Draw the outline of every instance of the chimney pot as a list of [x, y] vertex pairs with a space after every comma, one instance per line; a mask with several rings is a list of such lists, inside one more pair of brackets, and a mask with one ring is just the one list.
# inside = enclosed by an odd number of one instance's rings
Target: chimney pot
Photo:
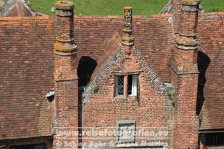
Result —
[[126, 6], [125, 5], [124, 10], [132, 10], [134, 8], [130, 6]]
[[195, 5], [199, 5], [201, 1], [199, 0], [183, 0], [182, 3], [182, 5], [190, 5], [194, 6]]
[[55, 4], [57, 18], [58, 34], [56, 38], [56, 43], [54, 44], [55, 54], [62, 55], [73, 55], [77, 53], [77, 50], [76, 45], [74, 39], [74, 19], [74, 3], [70, 1], [57, 1]]
[[126, 51], [125, 49], [126, 53], [130, 54], [132, 52], [129, 50], [133, 49], [129, 47], [132, 47], [134, 44], [134, 38], [132, 34], [132, 9], [134, 9], [130, 6], [126, 6], [125, 8], [124, 6], [124, 25], [122, 39], [122, 45], [127, 46]]
[[179, 34], [186, 37], [191, 37], [195, 38], [196, 34], [197, 25], [198, 21], [198, 15], [200, 0], [183, 0], [182, 3], [182, 8], [180, 20], [179, 29]]
[[72, 10], [74, 7], [74, 3], [70, 1], [57, 1], [55, 4], [56, 9], [65, 10]]
[[70, 1], [59, 1], [55, 3], [56, 13], [57, 16], [66, 17], [72, 16], [73, 15], [74, 3]]

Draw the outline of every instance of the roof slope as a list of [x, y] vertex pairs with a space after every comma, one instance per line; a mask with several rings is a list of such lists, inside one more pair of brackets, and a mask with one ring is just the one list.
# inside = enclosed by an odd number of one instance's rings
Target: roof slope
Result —
[[113, 54], [119, 50], [121, 40], [121, 36], [117, 33], [119, 32], [115, 32], [111, 38], [108, 43], [105, 47], [105, 49], [102, 55], [103, 55], [98, 61], [97, 67], [95, 68], [94, 72], [91, 77], [92, 78], [94, 78], [101, 70], [101, 69], [105, 63]]
[[200, 76], [199, 85], [200, 83], [199, 89], [203, 90], [203, 95], [201, 98], [205, 101], [202, 109], [202, 118], [201, 129], [219, 129], [224, 128], [224, 120], [223, 122], [224, 116], [224, 77], [223, 79], [224, 71], [224, 13], [205, 13], [200, 19], [198, 30], [200, 47], [199, 58], [199, 66]]
[[[92, 74], [92, 79], [89, 83], [85, 91], [84, 92], [84, 97], [83, 102], [84, 104], [88, 102], [97, 86], [101, 83], [102, 80], [105, 80], [111, 78], [111, 74], [115, 71], [120, 71], [118, 70], [123, 69], [122, 66], [122, 62], [126, 56], [124, 51], [120, 43], [121, 39], [119, 35], [115, 34], [114, 34], [107, 47], [106, 48], [105, 53], [104, 51], [103, 56], [100, 60], [100, 62], [98, 66], [95, 70], [93, 76]], [[159, 94], [164, 94], [166, 97], [166, 92], [167, 88], [160, 78], [153, 69], [151, 69], [141, 52], [134, 46], [132, 55], [136, 61], [138, 61], [139, 66], [140, 66], [142, 71], [146, 74], [145, 77], [148, 81], [150, 85], [154, 87]], [[172, 105], [170, 100], [167, 100], [170, 106]]]
[[[160, 12], [160, 14], [162, 14], [173, 13], [174, 9], [173, 3], [177, 3], [177, 1], [175, 2], [172, 1], [174, 0], [169, 0], [169, 1], [165, 6]], [[203, 11], [203, 7], [200, 3], [199, 8], [200, 9], [198, 10]], [[179, 3], [181, 3], [181, 0], [179, 0]]]
[[[51, 135], [51, 104], [46, 99], [45, 95], [53, 89], [53, 70], [54, 66], [53, 61], [53, 45], [55, 37], [55, 20], [53, 17], [15, 18], [0, 18], [0, 38], [1, 42], [0, 47], [1, 52], [0, 57], [0, 105], [2, 105], [0, 109], [0, 139], [21, 138], [35, 136], [44, 136]], [[224, 100], [222, 99], [224, 91], [223, 84], [224, 84], [223, 75], [223, 53], [222, 49], [224, 48], [223, 21], [224, 13], [217, 14], [206, 14], [200, 19], [199, 26], [199, 40], [201, 44], [200, 50], [208, 56], [211, 62], [206, 70], [205, 77], [207, 81], [203, 89], [204, 93], [205, 103], [203, 109], [208, 110], [207, 120], [202, 123], [203, 128], [219, 128], [224, 126], [224, 122], [220, 121], [223, 116]], [[133, 17], [133, 32], [136, 39], [136, 46], [141, 52], [148, 64], [156, 73], [160, 77], [162, 82], [170, 82], [170, 71], [174, 45], [171, 20], [170, 15], [156, 15], [152, 16], [137, 16]], [[101, 64], [100, 59], [104, 56], [104, 52], [113, 34], [117, 32], [121, 35], [123, 24], [123, 17], [116, 17], [106, 16], [104, 17], [75, 17], [75, 37], [78, 47], [78, 58], [89, 57], [99, 65]], [[200, 62], [202, 66], [207, 64], [208, 59], [205, 58]], [[85, 69], [85, 67], [80, 67], [80, 69]]]
[[8, 139], [29, 137], [42, 136], [47, 136], [51, 134], [51, 115], [50, 113], [51, 105], [47, 100], [45, 96], [54, 87], [53, 80], [53, 51], [52, 49], [54, 36], [48, 28], [53, 26], [52, 21], [43, 18], [0, 18], [0, 41], [1, 39], [0, 50], [0, 103], [1, 106], [0, 111], [0, 139]]
[[[170, 82], [170, 72], [171, 60], [173, 45], [173, 39], [172, 26], [170, 20], [170, 15], [156, 15], [152, 16], [133, 16], [133, 34], [135, 38], [136, 46], [141, 52], [145, 57], [151, 68], [159, 75], [163, 82]], [[101, 57], [109, 40], [116, 31], [121, 35], [123, 26], [123, 17], [109, 16], [104, 17], [76, 17], [75, 22], [75, 38], [77, 39], [78, 51], [79, 49], [78, 57], [80, 58], [83, 56], [89, 56], [97, 62], [97, 64]]]
[[[0, 95], [1, 97], [0, 104], [3, 105], [0, 111], [1, 114], [0, 119], [1, 123], [0, 132], [0, 139], [19, 138], [35, 136], [45, 136], [51, 134], [51, 104], [47, 101], [45, 96], [53, 87], [53, 45], [55, 37], [55, 21], [53, 17], [15, 18], [7, 18], [0, 18], [0, 40], [3, 42], [0, 46], [1, 51], [0, 60], [1, 73], [0, 78]], [[163, 80], [170, 81], [168, 65], [169, 67], [171, 51], [169, 44], [172, 39], [172, 30], [171, 25], [168, 20], [169, 16], [157, 15], [146, 17], [134, 17], [134, 35], [136, 38], [136, 45], [145, 57], [152, 68], [161, 76]], [[115, 32], [121, 32], [123, 25], [123, 17], [112, 17], [76, 17], [75, 22], [75, 36], [78, 46], [78, 58], [80, 59], [84, 56], [89, 57], [98, 63], [104, 52], [106, 46]], [[85, 70], [85, 67], [80, 68]]]
[[0, 15], [5, 16], [33, 16], [35, 15], [32, 11], [30, 7], [26, 4], [24, 0], [2, 0], [0, 3]]

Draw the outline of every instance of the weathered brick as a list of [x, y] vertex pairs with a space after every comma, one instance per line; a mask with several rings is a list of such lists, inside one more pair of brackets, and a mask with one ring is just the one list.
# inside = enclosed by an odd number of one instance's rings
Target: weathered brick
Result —
[[[223, 19], [224, 13], [200, 13], [197, 29], [198, 37], [200, 45], [198, 55], [194, 52], [184, 52], [178, 53], [175, 49], [175, 42], [173, 39], [173, 29], [170, 20], [173, 14], [146, 16], [133, 16], [133, 35], [135, 38], [136, 52], [129, 62], [128, 60], [129, 67], [125, 67], [125, 71], [133, 71], [140, 70], [140, 81], [142, 82], [140, 86], [140, 100], [130, 97], [122, 99], [113, 97], [114, 83], [114, 76], [109, 74], [111, 70], [123, 62], [113, 63], [110, 68], [101, 69], [105, 63], [115, 51], [119, 50], [123, 23], [123, 17], [110, 16], [98, 17], [83, 16], [79, 17], [64, 19], [64, 21], [74, 21], [74, 36], [78, 46], [78, 51], [77, 56], [71, 56], [67, 57], [56, 55], [54, 60], [53, 45], [56, 41], [56, 35], [60, 28], [64, 26], [63, 34], [67, 34], [67, 38], [73, 35], [67, 32], [71, 29], [68, 23], [63, 23], [53, 17], [34, 17], [0, 18], [0, 38], [1, 42], [0, 47], [1, 51], [0, 58], [0, 105], [4, 105], [0, 107], [0, 134], [1, 144], [10, 146], [12, 142], [19, 138], [22, 138], [20, 144], [28, 144], [26, 138], [33, 138], [53, 135], [52, 127], [55, 126], [53, 121], [55, 112], [60, 113], [59, 109], [54, 109], [55, 104], [59, 107], [64, 104], [66, 108], [61, 111], [72, 109], [64, 115], [74, 119], [65, 123], [60, 123], [60, 125], [72, 126], [77, 124], [75, 121], [77, 113], [77, 102], [72, 100], [78, 96], [78, 87], [75, 72], [76, 67], [78, 67], [79, 86], [86, 85], [96, 76], [100, 74], [105, 77], [96, 89], [86, 104], [79, 110], [83, 112], [83, 116], [78, 125], [89, 126], [114, 126], [118, 120], [132, 119], [136, 121], [136, 126], [173, 126], [173, 122], [176, 134], [173, 141], [172, 127], [169, 130], [170, 134], [169, 141], [171, 148], [174, 143], [185, 146], [194, 145], [197, 137], [197, 121], [194, 108], [196, 104], [195, 100], [197, 95], [197, 75], [177, 76], [171, 76], [171, 69], [173, 65], [172, 61], [176, 60], [176, 66], [183, 64], [185, 71], [194, 70], [192, 64], [198, 63], [199, 67], [199, 81], [198, 94], [203, 94], [203, 105], [202, 110], [203, 116], [200, 129], [210, 130], [223, 128], [223, 76], [223, 58], [222, 49], [224, 48], [223, 33]], [[163, 88], [163, 82], [170, 82], [172, 77], [174, 85], [179, 86], [176, 91], [179, 98], [184, 100], [177, 100], [177, 106], [176, 119], [173, 121], [174, 116], [170, 102], [165, 95], [160, 93]], [[189, 34], [194, 28], [193, 16], [181, 18], [185, 20], [190, 19], [186, 22], [179, 23], [179, 31]], [[57, 87], [55, 101], [50, 102], [46, 99], [45, 95], [54, 88], [54, 67], [57, 69], [55, 75], [59, 76]], [[178, 41], [190, 44], [189, 40], [183, 38]], [[44, 142], [49, 138], [43, 138], [42, 143]], [[181, 26], [185, 26], [186, 30], [182, 30]], [[57, 94], [61, 94], [58, 98], [62, 100], [57, 100]], [[183, 143], [182, 137], [187, 138]], [[174, 54], [181, 56], [174, 58]], [[58, 51], [63, 49], [60, 45]], [[64, 49], [69, 50], [68, 45]], [[170, 119], [166, 119], [168, 113]], [[183, 130], [184, 126], [188, 129]], [[139, 52], [143, 57], [139, 56]], [[63, 75], [59, 74], [63, 71]]]

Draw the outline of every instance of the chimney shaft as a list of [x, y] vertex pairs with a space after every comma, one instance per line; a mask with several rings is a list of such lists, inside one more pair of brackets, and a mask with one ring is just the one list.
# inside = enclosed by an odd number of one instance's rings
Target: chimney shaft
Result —
[[179, 32], [180, 21], [181, 13], [182, 5], [181, 1], [183, 0], [172, 0], [173, 12], [173, 20], [174, 30], [174, 34], [178, 34]]
[[122, 44], [125, 48], [125, 52], [128, 54], [131, 54], [132, 49], [135, 43], [134, 42], [134, 38], [132, 34], [133, 30], [132, 32], [132, 7], [128, 6], [124, 7], [124, 27], [122, 37]]
[[56, 21], [57, 28], [57, 32], [56, 43], [54, 44], [55, 60], [55, 79], [56, 81], [65, 80], [73, 80], [77, 78], [76, 71], [76, 69], [77, 47], [74, 41], [74, 19], [73, 21], [74, 16], [73, 9], [74, 9], [74, 5], [72, 2], [68, 1], [57, 1], [55, 5], [56, 9], [56, 13], [57, 17]]
[[78, 132], [78, 88], [77, 65], [77, 50], [76, 45], [74, 41], [74, 21], [73, 19], [74, 15], [73, 11], [74, 7], [73, 3], [69, 1], [59, 1], [55, 3], [56, 11], [56, 23], [57, 33], [56, 42], [54, 45], [54, 54], [55, 58], [54, 63], [55, 61], [54, 67], [55, 67], [54, 71], [55, 81], [55, 113], [53, 130], [55, 131], [53, 147], [55, 149], [67, 148], [66, 144], [70, 144], [72, 149], [78, 149], [78, 136], [71, 136], [71, 138], [64, 136], [67, 132]]
[[190, 37], [195, 37], [196, 34], [196, 30], [198, 21], [198, 17], [199, 7], [200, 1], [198, 0], [183, 0], [182, 5], [181, 17], [180, 28], [179, 34], [183, 36]]
[[[198, 13], [200, 1], [198, 0], [183, 0], [182, 4], [181, 19], [179, 31], [179, 35], [178, 33], [175, 38], [176, 44], [175, 64], [175, 71], [181, 73], [185, 73], [189, 72], [194, 73], [198, 72], [197, 67], [197, 57], [198, 41], [196, 36], [196, 32], [198, 20]], [[187, 58], [185, 59], [182, 58]]]
[[175, 109], [173, 133], [173, 139], [174, 149], [196, 148], [198, 140], [198, 130], [199, 124], [198, 117], [196, 114], [197, 92], [198, 86], [198, 74], [197, 61], [198, 43], [196, 35], [196, 31], [198, 15], [198, 10], [200, 1], [196, 0], [183, 0], [182, 3], [181, 17], [180, 15], [181, 20], [179, 23], [179, 34], [176, 34], [175, 39], [176, 43], [175, 56], [173, 64], [172, 81], [175, 87], [176, 96], [175, 99]]
[[59, 26], [58, 27], [60, 28], [60, 32], [58, 32], [58, 37], [63, 40], [72, 40], [74, 32], [73, 31], [73, 19], [74, 14], [73, 10], [74, 8], [74, 4], [72, 2], [68, 1], [57, 1], [55, 5], [56, 8], [57, 22]]

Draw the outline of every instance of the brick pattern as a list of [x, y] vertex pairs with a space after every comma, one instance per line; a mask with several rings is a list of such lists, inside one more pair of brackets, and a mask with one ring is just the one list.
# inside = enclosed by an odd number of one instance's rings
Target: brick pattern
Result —
[[[60, 136], [60, 132], [73, 132], [78, 131], [78, 80], [73, 80], [65, 81], [67, 80], [63, 81], [60, 81], [55, 84], [56, 93], [55, 94], [55, 99], [56, 115], [53, 128], [55, 133], [54, 138], [54, 149], [58, 149], [68, 147], [76, 149], [78, 148], [78, 137], [74, 136], [70, 138], [65, 138], [67, 137]], [[69, 146], [66, 145], [69, 144]]]
[[[82, 127], [94, 127], [92, 128], [101, 127], [116, 127], [118, 121], [125, 120], [134, 120], [136, 123], [136, 127], [166, 127], [169, 131], [169, 135], [163, 141], [167, 142], [167, 144], [171, 140], [172, 132], [171, 128], [172, 124], [172, 105], [170, 101], [163, 92], [154, 86], [159, 85], [159, 79], [155, 73], [147, 71], [148, 66], [145, 62], [143, 57], [139, 57], [141, 53], [136, 49], [134, 50], [135, 52], [129, 56], [127, 56], [121, 47], [120, 51], [117, 51], [117, 55], [109, 57], [113, 58], [105, 62], [106, 64], [110, 64], [114, 66], [111, 70], [104, 73], [102, 73], [106, 76], [99, 79], [101, 80], [97, 82], [98, 90], [96, 90], [89, 96], [89, 100], [83, 104], [82, 119]], [[139, 72], [140, 92], [140, 98], [133, 97], [129, 96], [125, 98], [114, 97], [114, 77], [117, 73], [120, 74], [128, 74], [134, 72]], [[82, 139], [83, 143], [87, 143], [90, 141], [98, 141], [97, 138], [83, 137]], [[141, 139], [148, 141], [153, 141], [149, 138], [136, 138], [136, 142], [140, 142]], [[105, 71], [109, 66], [105, 65], [101, 70], [98, 76], [102, 76], [101, 73]], [[114, 138], [105, 138], [100, 141], [113, 141], [117, 138], [113, 137]], [[112, 146], [115, 145], [115, 141], [114, 144], [112, 142]]]
[[182, 1], [183, 0], [172, 0], [173, 12], [173, 17], [174, 21], [173, 19], [174, 25], [174, 33], [177, 34], [179, 32], [181, 15], [182, 3], [181, 5]]
[[53, 146], [54, 149], [69, 148], [78, 149], [78, 136], [73, 136], [69, 138], [61, 135], [60, 131], [61, 132], [78, 132], [78, 88], [77, 65], [77, 51], [76, 46], [74, 40], [74, 24], [73, 17], [74, 19], [73, 13], [74, 3], [67, 1], [59, 1], [55, 3], [56, 9], [56, 16], [57, 14], [56, 20], [57, 28], [56, 32], [57, 32], [56, 42], [54, 45], [54, 57], [55, 55], [54, 63], [55, 97], [54, 101], [55, 103], [55, 108], [54, 127], [53, 125], [54, 133], [54, 139]]
[[176, 149], [181, 148], [185, 149], [186, 148], [193, 148], [197, 146], [198, 136], [198, 118], [196, 115], [196, 110], [195, 112], [196, 106], [196, 101], [197, 93], [194, 88], [197, 88], [198, 78], [197, 74], [193, 74], [195, 75], [182, 75], [178, 76], [176, 84], [177, 84], [176, 88], [178, 88], [176, 91], [176, 102], [174, 126], [174, 144], [174, 148]]
[[120, 67], [119, 64], [119, 62], [123, 60], [124, 54], [124, 52], [122, 51], [120, 52], [119, 50], [120, 48], [119, 44], [121, 40], [116, 40], [121, 38], [120, 37], [119, 35], [118, 38], [113, 38], [109, 44], [113, 45], [117, 45], [119, 47], [116, 47], [110, 48], [107, 50], [109, 54], [105, 55], [105, 57], [104, 58], [100, 60], [101, 64], [102, 65], [97, 65], [100, 67], [95, 69], [97, 69], [93, 75], [92, 80], [83, 94], [84, 100], [83, 98], [83, 103], [86, 103], [91, 97], [94, 92], [95, 88], [97, 87], [101, 80], [108, 79], [109, 79], [112, 72], [116, 67]]
[[196, 114], [197, 92], [198, 86], [198, 79], [197, 60], [196, 62], [198, 49], [197, 45], [196, 28], [198, 21], [198, 15], [199, 3], [195, 4], [189, 2], [186, 5], [184, 0], [182, 3], [181, 18], [181, 22], [177, 25], [179, 26], [178, 33], [175, 38], [176, 42], [175, 56], [173, 64], [173, 73], [176, 95], [175, 94], [176, 105], [175, 103], [174, 126], [173, 130], [174, 132], [173, 136], [174, 145], [174, 149], [179, 149], [194, 148], [197, 146], [198, 138], [198, 132], [199, 122], [198, 118]]
[[[0, 65], [1, 69], [0, 74], [0, 93], [1, 97], [0, 104], [3, 105], [0, 110], [1, 115], [0, 118], [1, 125], [0, 132], [0, 139], [19, 138], [38, 136], [46, 136], [51, 135], [51, 108], [52, 104], [47, 101], [45, 97], [46, 93], [53, 89], [53, 67], [54, 69], [53, 45], [56, 33], [55, 28], [56, 27], [55, 18], [49, 17], [21, 18], [22, 17], [12, 18], [0, 18], [0, 32], [1, 46]], [[198, 57], [200, 74], [203, 82], [205, 74], [206, 82], [203, 88], [203, 95], [205, 100], [203, 106], [203, 116], [201, 129], [211, 129], [222, 128], [223, 124], [222, 115], [223, 104], [213, 104], [216, 103], [222, 103], [222, 95], [224, 91], [222, 91], [222, 65], [223, 32], [223, 13], [206, 13], [201, 15], [199, 19], [198, 30], [200, 46], [200, 52]], [[172, 27], [170, 23], [170, 15], [155, 15], [150, 17], [142, 16], [137, 16], [133, 18], [133, 28], [136, 45], [144, 56], [148, 64], [160, 77], [163, 82], [170, 82], [170, 76], [171, 61], [173, 58], [173, 48], [174, 50]], [[123, 25], [123, 17], [76, 17], [74, 27], [79, 51], [78, 56], [78, 60], [85, 56], [93, 58], [99, 65], [106, 46], [113, 34], [116, 30], [121, 36], [121, 29]], [[203, 67], [207, 67], [206, 71], [204, 71]]]
[[[133, 16], [133, 36], [136, 37], [135, 41], [136, 45], [141, 51], [147, 61], [150, 65], [152, 69], [154, 69], [164, 82], [170, 82], [170, 72], [171, 60], [173, 45], [168, 43], [173, 43], [173, 36], [171, 22], [169, 23], [170, 15], [155, 15], [150, 17], [144, 16]], [[75, 17], [75, 37], [77, 40], [78, 50], [79, 48], [78, 56], [78, 60], [83, 56], [88, 56], [94, 60], [98, 63], [107, 45], [113, 34], [117, 32], [121, 35], [123, 24], [123, 17], [110, 16], [108, 17]]]
[[[110, 42], [112, 45], [109, 50], [106, 50], [105, 55], [106, 56], [102, 59], [101, 60], [102, 63], [99, 68], [97, 68], [93, 75], [92, 80], [88, 86], [83, 94], [84, 99], [83, 100], [84, 103], [86, 103], [91, 97], [94, 92], [95, 88], [97, 87], [101, 80], [109, 79], [111, 77], [111, 73], [113, 73], [113, 71], [119, 68], [121, 69], [122, 68], [120, 64], [124, 60], [125, 54], [123, 50], [120, 49], [122, 49], [121, 45], [115, 48], [114, 45], [119, 45], [117, 44], [121, 42], [120, 41], [115, 39], [119, 39], [118, 37], [116, 38], [112, 38], [116, 41], [114, 42], [113, 40]], [[145, 77], [149, 79], [152, 84], [158, 91], [159, 93], [163, 93], [166, 92], [167, 89], [163, 82], [161, 80], [156, 73], [152, 68], [150, 68], [141, 52], [137, 49], [135, 49], [133, 55], [136, 56], [137, 60], [139, 61], [140, 65], [144, 70], [147, 74]]]
[[224, 123], [223, 122], [223, 117], [224, 113], [223, 112], [224, 104], [223, 98], [224, 90], [222, 86], [224, 82], [223, 77], [223, 68], [224, 64], [223, 59], [224, 52], [223, 54], [224, 42], [223, 36], [224, 24], [224, 13], [206, 13], [200, 16], [198, 28], [200, 48], [199, 49], [200, 52], [198, 58], [200, 75], [199, 82], [200, 87], [199, 90], [201, 95], [201, 100], [203, 104], [201, 115], [202, 117], [202, 121], [200, 129], [202, 130], [211, 129], [218, 129], [223, 128]]
[[52, 103], [48, 101], [45, 95], [54, 88], [53, 75], [54, 61], [52, 48], [54, 43], [48, 41], [53, 41], [54, 35], [52, 35], [51, 28], [53, 25], [52, 21], [47, 18], [38, 17], [36, 18], [1, 18], [0, 33], [1, 43], [0, 47], [1, 51], [0, 58], [0, 104], [2, 105], [0, 109], [0, 139], [7, 139], [22, 138], [42, 136], [47, 136], [51, 135], [51, 115]]

